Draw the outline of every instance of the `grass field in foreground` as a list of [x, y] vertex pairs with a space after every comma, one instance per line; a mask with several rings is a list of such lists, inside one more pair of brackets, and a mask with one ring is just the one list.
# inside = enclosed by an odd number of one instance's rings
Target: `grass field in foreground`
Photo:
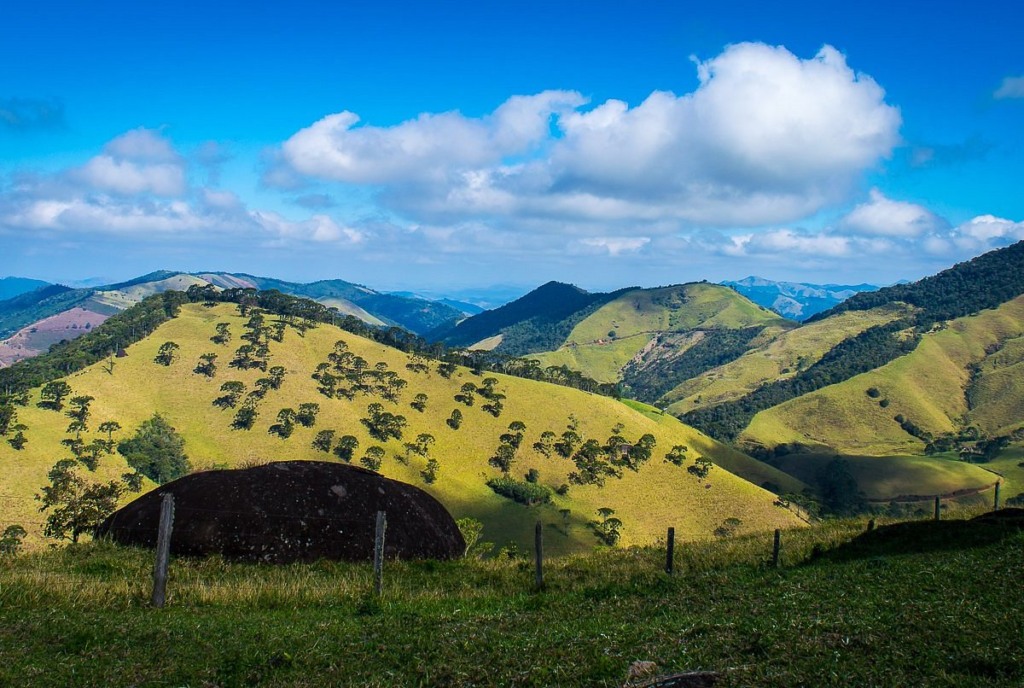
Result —
[[372, 576], [369, 565], [328, 563], [279, 567], [231, 564], [218, 560], [172, 560], [168, 607], [158, 610], [147, 607], [152, 553], [96, 543], [0, 560], [0, 684], [12, 686], [589, 686], [622, 686], [632, 661], [655, 661], [660, 675], [700, 669], [722, 672], [718, 686], [1020, 686], [1024, 678], [1024, 600], [1018, 575], [1024, 565], [1023, 531], [954, 521], [909, 523], [863, 535], [864, 523], [849, 521], [783, 533], [783, 569], [769, 569], [770, 537], [747, 537], [679, 547], [674, 578], [663, 574], [664, 552], [656, 548], [608, 550], [549, 562], [544, 592], [533, 592], [530, 560], [386, 563], [384, 595], [379, 601], [368, 596]]

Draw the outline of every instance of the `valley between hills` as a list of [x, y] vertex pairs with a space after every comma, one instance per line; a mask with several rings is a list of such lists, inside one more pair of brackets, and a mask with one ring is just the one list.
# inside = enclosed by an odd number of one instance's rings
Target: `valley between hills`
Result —
[[[5, 400], [0, 455], [6, 466], [0, 522], [21, 524], [29, 546], [42, 545], [46, 519], [36, 498], [56, 460], [69, 458], [88, 481], [116, 481], [134, 470], [116, 448], [157, 415], [182, 438], [191, 471], [296, 459], [348, 461], [419, 486], [436, 496], [456, 518], [474, 518], [494, 547], [527, 548], [535, 521], [544, 523], [553, 553], [581, 552], [605, 541], [607, 523], [615, 527], [610, 543], [654, 544], [671, 524], [683, 539], [696, 540], [798, 526], [820, 516], [876, 512], [897, 516], [924, 513], [933, 497], [941, 494], [948, 508], [992, 503], [996, 483], [1010, 505], [1022, 500], [1024, 419], [1024, 286], [1019, 275], [1024, 245], [1016, 243], [915, 283], [860, 293], [800, 323], [756, 304], [730, 287], [702, 282], [650, 289], [628, 288], [605, 294], [553, 282], [503, 306], [471, 315], [412, 295], [391, 296], [339, 281], [301, 285], [245, 275], [157, 273], [87, 294], [45, 286], [0, 303], [8, 324], [43, 316], [30, 328], [104, 303], [109, 313], [76, 338], [0, 371]], [[134, 476], [143, 491], [154, 487], [153, 475]], [[413, 331], [395, 324], [416, 317]], [[67, 389], [53, 404], [53, 385]]]

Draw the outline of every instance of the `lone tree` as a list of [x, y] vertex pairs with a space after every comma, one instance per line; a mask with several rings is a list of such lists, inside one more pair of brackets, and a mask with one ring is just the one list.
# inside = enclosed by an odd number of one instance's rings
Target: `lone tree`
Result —
[[184, 440], [161, 415], [157, 414], [142, 423], [132, 438], [119, 442], [117, 449], [124, 456], [129, 466], [159, 484], [173, 480], [188, 473], [191, 467], [184, 451]]
[[156, 363], [166, 366], [170, 366], [177, 356], [177, 352], [180, 348], [179, 345], [172, 341], [168, 341], [161, 345], [154, 359]]
[[426, 406], [428, 400], [428, 396], [423, 393], [417, 393], [410, 405], [412, 408], [420, 412], [425, 412]]
[[218, 356], [216, 353], [206, 353], [200, 356], [200, 360], [192, 372], [203, 375], [209, 378], [213, 378], [215, 376], [217, 367], [215, 362]]
[[55, 464], [48, 473], [50, 484], [41, 488], [41, 493], [35, 496], [42, 504], [39, 511], [49, 511], [44, 531], [45, 536], [57, 539], [69, 539], [76, 544], [81, 534], [91, 531], [116, 510], [118, 500], [124, 489], [121, 483], [114, 481], [106, 483], [89, 483], [75, 472], [76, 461], [64, 459]]

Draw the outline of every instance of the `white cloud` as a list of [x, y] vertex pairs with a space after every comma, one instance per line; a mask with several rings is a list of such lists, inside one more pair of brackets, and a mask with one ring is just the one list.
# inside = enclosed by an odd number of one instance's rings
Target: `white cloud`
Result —
[[186, 173], [183, 161], [168, 140], [155, 132], [145, 129], [136, 129], [117, 137], [104, 146], [104, 153], [92, 158], [83, 166], [72, 173], [82, 182], [98, 191], [128, 196], [149, 193], [166, 197], [182, 196], [186, 189]]
[[[381, 203], [421, 222], [483, 221], [510, 224], [538, 216], [558, 220], [663, 221], [725, 227], [752, 226], [796, 220], [845, 199], [862, 173], [889, 155], [898, 141], [899, 111], [884, 102], [884, 91], [869, 77], [851, 71], [842, 55], [828, 45], [811, 59], [800, 59], [784, 48], [750, 43], [731, 46], [716, 58], [698, 64], [700, 87], [685, 96], [657, 90], [635, 107], [613, 99], [584, 111], [585, 100], [575, 92], [549, 91], [533, 96], [511, 98], [485, 118], [468, 118], [458, 113], [426, 114], [392, 127], [357, 126], [358, 117], [349, 111], [331, 115], [292, 136], [281, 148], [281, 157], [292, 172], [328, 180], [382, 186]], [[267, 178], [288, 178], [276, 169]], [[546, 231], [559, 231], [556, 221]]]
[[231, 190], [188, 186], [184, 159], [166, 139], [151, 130], [138, 129], [119, 136], [104, 146], [103, 152], [79, 167], [51, 175], [18, 175], [7, 188], [0, 186], [0, 229], [59, 237], [98, 237], [107, 236], [144, 241], [202, 242], [211, 239], [225, 239], [228, 243], [254, 241], [275, 247], [301, 243], [352, 245], [362, 243], [367, 237], [362, 231], [340, 224], [326, 214], [316, 214], [306, 219], [292, 220], [278, 214], [251, 210]]
[[1003, 99], [1024, 98], [1024, 75], [1017, 77], [1008, 77], [1004, 78], [1002, 83], [999, 88], [995, 91], [994, 96], [997, 99]]
[[842, 228], [858, 234], [898, 237], [913, 237], [937, 231], [948, 226], [946, 222], [924, 207], [913, 203], [892, 200], [886, 197], [877, 189], [871, 189], [869, 201], [858, 205], [840, 221]]
[[758, 233], [750, 233], [731, 237], [731, 241], [721, 247], [722, 251], [732, 256], [773, 255], [781, 254], [792, 258], [793, 254], [837, 258], [853, 255], [853, 240], [847, 237], [799, 231], [786, 228], [781, 228]]
[[953, 235], [964, 240], [988, 245], [1008, 241], [1016, 241], [1024, 239], [1024, 222], [1016, 222], [991, 215], [984, 215], [975, 217], [959, 226], [954, 230]]
[[105, 155], [93, 157], [78, 172], [79, 177], [87, 184], [97, 190], [125, 195], [136, 195], [144, 193], [152, 193], [159, 196], [178, 196], [185, 192], [186, 183], [183, 166], [173, 163], [140, 164], [130, 160], [121, 160]]
[[497, 163], [505, 156], [521, 154], [548, 138], [548, 119], [555, 112], [582, 104], [583, 98], [576, 92], [548, 91], [532, 96], [512, 97], [487, 118], [468, 118], [457, 112], [426, 114], [392, 127], [358, 126], [359, 118], [355, 113], [345, 111], [327, 116], [289, 138], [282, 146], [283, 158], [294, 170], [306, 175], [337, 181], [364, 184], [377, 184], [419, 180], [442, 180], [452, 172]]
[[615, 257], [627, 253], [635, 253], [651, 242], [649, 237], [595, 237], [582, 239], [579, 243], [583, 246], [603, 252], [610, 256]]

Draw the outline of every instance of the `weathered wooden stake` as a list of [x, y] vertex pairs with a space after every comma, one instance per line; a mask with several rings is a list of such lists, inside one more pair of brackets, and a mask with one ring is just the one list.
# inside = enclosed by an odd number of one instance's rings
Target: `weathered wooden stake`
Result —
[[162, 498], [158, 531], [156, 558], [153, 574], [154, 585], [151, 600], [152, 606], [159, 608], [164, 606], [166, 598], [166, 587], [169, 559], [169, 552], [174, 516], [174, 499], [172, 494], [167, 493]]
[[999, 510], [1000, 495], [1001, 481], [997, 481], [995, 485], [994, 492], [994, 503], [993, 510]]
[[667, 533], [667, 541], [666, 564], [665, 570], [668, 575], [673, 575], [674, 555], [674, 527], [669, 527]]
[[867, 526], [867, 531], [870, 532], [874, 530], [875, 528], [875, 519], [870, 519]]
[[385, 533], [386, 529], [386, 512], [382, 511], [378, 511], [376, 517], [376, 525], [374, 555], [374, 566], [375, 594], [379, 597], [382, 593], [382, 583]]
[[780, 559], [781, 539], [781, 529], [775, 529], [774, 533], [773, 556], [773, 568], [779, 568], [781, 563]]
[[543, 574], [543, 549], [542, 524], [539, 520], [535, 526], [535, 583], [537, 590], [542, 589], [544, 585]]
[[940, 496], [936, 495], [934, 499], [934, 520], [939, 522], [940, 518]]

